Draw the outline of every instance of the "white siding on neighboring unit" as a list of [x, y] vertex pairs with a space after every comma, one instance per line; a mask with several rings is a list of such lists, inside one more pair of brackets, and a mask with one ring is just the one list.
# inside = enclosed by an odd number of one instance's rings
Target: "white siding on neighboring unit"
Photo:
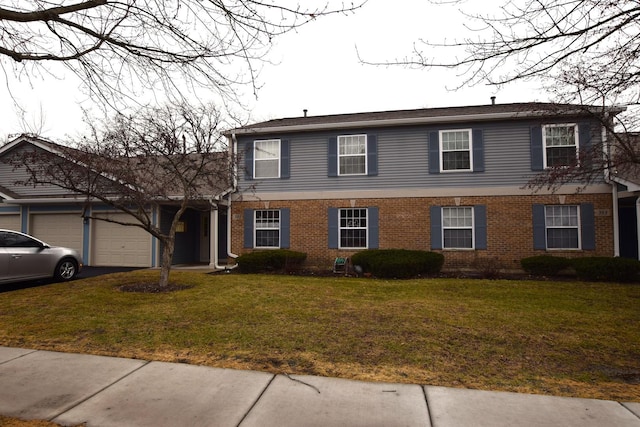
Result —
[[79, 213], [38, 213], [30, 215], [30, 234], [39, 239], [53, 246], [60, 246], [72, 248], [82, 253], [83, 220]]
[[[101, 220], [92, 220], [92, 241], [91, 266], [98, 266], [151, 267], [151, 235], [139, 227], [127, 226]], [[124, 222], [132, 222], [132, 217], [122, 213], [100, 213], [93, 216], [107, 218]]]

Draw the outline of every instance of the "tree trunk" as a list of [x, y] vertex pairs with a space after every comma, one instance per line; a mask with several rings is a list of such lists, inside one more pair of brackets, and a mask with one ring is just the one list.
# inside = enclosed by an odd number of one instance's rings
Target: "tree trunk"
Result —
[[159, 284], [160, 287], [167, 287], [169, 283], [169, 278], [174, 250], [175, 243], [174, 239], [166, 239], [163, 243], [162, 261], [161, 268]]

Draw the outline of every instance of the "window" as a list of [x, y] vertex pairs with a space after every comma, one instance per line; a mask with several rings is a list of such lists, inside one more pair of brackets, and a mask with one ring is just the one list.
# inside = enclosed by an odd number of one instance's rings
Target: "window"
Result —
[[41, 245], [39, 242], [27, 236], [15, 233], [9, 232], [0, 232], [0, 247], [40, 247]]
[[338, 136], [338, 149], [339, 175], [363, 175], [367, 173], [367, 135], [351, 135], [349, 136]]
[[280, 248], [280, 210], [255, 210], [255, 247], [260, 248]]
[[254, 142], [254, 178], [258, 179], [263, 178], [280, 178], [280, 140], [275, 139], [273, 140], [263, 140]]
[[442, 207], [442, 222], [443, 244], [445, 249], [474, 249], [473, 234], [473, 227], [474, 223], [473, 218], [473, 207]]
[[447, 171], [465, 170], [468, 171], [472, 170], [472, 147], [471, 130], [457, 130], [453, 131], [440, 131], [441, 155], [441, 171]]
[[578, 150], [578, 133], [577, 126], [573, 124], [567, 125], [545, 125], [542, 132], [543, 140], [545, 167], [558, 167], [571, 165], [576, 163]]
[[339, 236], [340, 248], [367, 248], [367, 208], [357, 208], [353, 209], [339, 209]]
[[547, 248], [552, 249], [580, 249], [579, 232], [579, 222], [578, 206], [572, 205], [553, 205], [551, 206], [545, 206], [545, 214], [546, 234]]

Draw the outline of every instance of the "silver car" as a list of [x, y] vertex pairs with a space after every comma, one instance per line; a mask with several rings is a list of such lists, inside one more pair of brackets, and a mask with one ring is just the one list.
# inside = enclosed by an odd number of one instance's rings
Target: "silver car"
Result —
[[51, 246], [44, 242], [26, 234], [15, 231], [0, 229], [0, 283], [50, 278], [60, 281], [66, 281], [75, 278], [82, 268], [82, 258], [76, 250], [62, 247]]

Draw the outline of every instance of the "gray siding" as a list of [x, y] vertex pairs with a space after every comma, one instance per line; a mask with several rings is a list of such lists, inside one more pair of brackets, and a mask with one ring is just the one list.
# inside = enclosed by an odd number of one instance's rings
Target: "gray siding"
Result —
[[[328, 191], [370, 189], [368, 190], [448, 188], [473, 188], [502, 186], [523, 187], [534, 173], [531, 169], [530, 127], [544, 123], [525, 120], [519, 122], [475, 123], [453, 126], [350, 130], [349, 132], [336, 131], [331, 133], [272, 135], [257, 138], [245, 137], [239, 138], [239, 146], [242, 150], [246, 143], [254, 139], [273, 138], [288, 138], [291, 143], [291, 174], [289, 179], [246, 181], [242, 173], [239, 181], [241, 189], [254, 184], [257, 192]], [[435, 174], [429, 174], [429, 154], [428, 150], [429, 132], [442, 129], [483, 129], [485, 172], [451, 172]], [[330, 136], [359, 133], [376, 134], [378, 139], [378, 176], [351, 176], [327, 177], [327, 144]], [[595, 123], [592, 128], [592, 141], [597, 144], [600, 140], [599, 128]], [[566, 118], [558, 123], [567, 123]]]
[[26, 182], [30, 176], [25, 167], [15, 167], [5, 162], [12, 156], [20, 157], [26, 150], [31, 150], [35, 147], [29, 144], [28, 148], [21, 146], [17, 147], [9, 152], [5, 154], [4, 158], [0, 160], [0, 186], [7, 188], [21, 197], [29, 198], [30, 197], [55, 196], [73, 194], [52, 185], [40, 185], [36, 186], [30, 185], [18, 185], [17, 182]]

